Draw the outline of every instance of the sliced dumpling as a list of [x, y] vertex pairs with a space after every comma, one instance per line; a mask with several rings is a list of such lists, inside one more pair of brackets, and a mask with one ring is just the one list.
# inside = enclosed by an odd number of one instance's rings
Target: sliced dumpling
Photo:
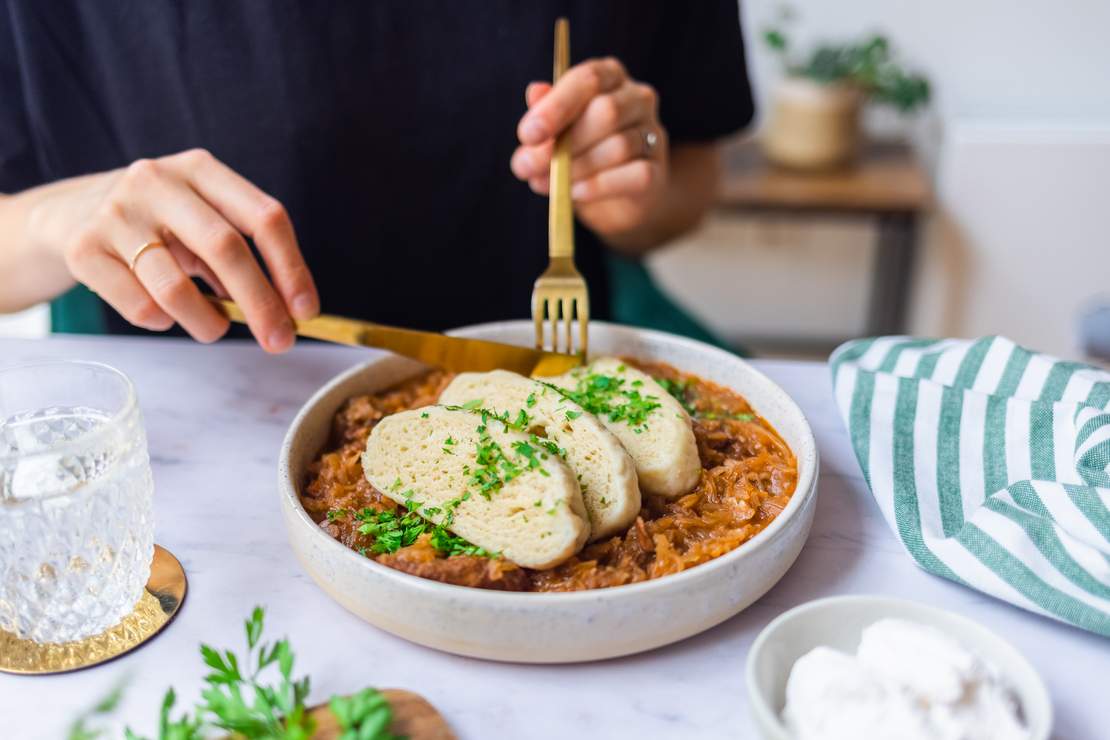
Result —
[[372, 429], [361, 463], [369, 483], [397, 503], [409, 505], [427, 518], [488, 551], [497, 552], [520, 566], [537, 569], [552, 568], [576, 553], [586, 542], [590, 530], [576, 477], [557, 455], [542, 459], [529, 444], [529, 435], [509, 429], [500, 423], [465, 410], [451, 410], [435, 406], [388, 415]]
[[439, 402], [445, 405], [475, 405], [508, 418], [523, 429], [536, 434], [559, 448], [579, 482], [591, 527], [591, 540], [598, 540], [627, 530], [640, 510], [641, 498], [634, 462], [618, 439], [595, 417], [551, 387], [510, 371], [497, 370], [484, 373], [463, 373], [457, 376], [441, 394]]
[[596, 416], [620, 441], [633, 459], [642, 492], [673, 498], [681, 496], [692, 490], [700, 478], [701, 466], [690, 417], [680, 403], [649, 375], [626, 364], [618, 358], [599, 358], [588, 365], [552, 379], [553, 384], [565, 390], [567, 395]]

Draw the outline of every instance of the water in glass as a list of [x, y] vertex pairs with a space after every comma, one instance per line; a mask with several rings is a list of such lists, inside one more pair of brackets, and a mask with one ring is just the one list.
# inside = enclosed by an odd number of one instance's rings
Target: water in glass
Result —
[[142, 419], [130, 381], [115, 369], [93, 363], [61, 362], [0, 370], [0, 628], [36, 642], [67, 642], [98, 634], [118, 623], [137, 603], [148, 577], [153, 553], [152, 479]]

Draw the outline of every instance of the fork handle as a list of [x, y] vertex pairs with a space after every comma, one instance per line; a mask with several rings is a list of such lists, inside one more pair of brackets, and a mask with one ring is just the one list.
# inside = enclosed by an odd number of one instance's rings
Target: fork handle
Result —
[[[573, 229], [573, 210], [570, 192], [570, 170], [569, 133], [565, 132], [556, 139], [550, 171], [549, 232], [549, 257], [574, 257]], [[569, 21], [565, 18], [559, 18], [556, 22], [554, 40], [554, 48], [553, 83], [556, 83], [569, 67]]]

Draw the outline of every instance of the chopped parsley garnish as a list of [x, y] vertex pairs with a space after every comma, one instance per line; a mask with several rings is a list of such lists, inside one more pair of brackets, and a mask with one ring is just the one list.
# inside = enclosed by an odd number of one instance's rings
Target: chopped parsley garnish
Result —
[[405, 503], [406, 511], [401, 514], [391, 511], [376, 511], [367, 507], [356, 513], [355, 518], [362, 523], [357, 529], [360, 534], [375, 538], [370, 548], [361, 548], [359, 552], [365, 556], [372, 554], [394, 553], [415, 543], [424, 533], [430, 534], [430, 544], [439, 552], [449, 557], [456, 555], [472, 555], [482, 557], [499, 557], [448, 531], [447, 526], [453, 521], [455, 508], [469, 496], [465, 495], [446, 503], [443, 508], [431, 506], [423, 508], [422, 513], [426, 516], [434, 516], [446, 510], [443, 523], [437, 525], [420, 515], [420, 504], [410, 497]]
[[345, 509], [339, 508], [341, 509], [332, 509], [327, 512], [326, 517], [329, 522], [333, 522], [338, 519], [345, 518], [349, 512]]
[[754, 421], [756, 417], [754, 413], [736, 413], [711, 409], [707, 410], [701, 410], [695, 405], [690, 392], [694, 382], [690, 380], [676, 381], [665, 378], [656, 378], [657, 382], [666, 390], [677, 399], [691, 417], [708, 420], [731, 419], [746, 422]]
[[480, 547], [473, 544], [442, 527], [434, 527], [431, 532], [430, 543], [440, 552], [448, 556], [467, 555], [481, 557], [496, 557], [496, 555]]
[[368, 551], [376, 554], [393, 553], [404, 547], [412, 545], [426, 531], [428, 523], [411, 509], [401, 516], [392, 511], [378, 511], [368, 508], [364, 508], [356, 514], [356, 519], [363, 523], [357, 528], [360, 534], [373, 537], [374, 541]]
[[518, 455], [526, 460], [529, 469], [536, 470], [545, 477], [549, 477], [550, 473], [542, 467], [541, 454], [537, 448], [527, 442], [518, 441], [513, 443], [512, 447]]
[[463, 404], [462, 404], [461, 408], [467, 410], [474, 410], [479, 408], [482, 404], [483, 400], [479, 398], [480, 399], [473, 399]]
[[[576, 403], [586, 411], [598, 416], [605, 416], [612, 422], [624, 422], [635, 428], [643, 429], [650, 414], [662, 406], [656, 397], [643, 394], [623, 378], [596, 373], [590, 373], [578, 376], [576, 386], [571, 390], [548, 384], [547, 385], [567, 399]], [[572, 419], [571, 412], [567, 411], [567, 416]]]
[[696, 407], [688, 397], [688, 391], [691, 384], [690, 380], [680, 381], [674, 381], [667, 378], [657, 378], [656, 382], [675, 398], [677, 399], [689, 415], [695, 416], [699, 413]]
[[454, 454], [451, 448], [453, 446], [457, 443], [452, 436], [448, 436], [444, 442], [443, 451], [448, 454]]
[[425, 419], [429, 418], [429, 413], [426, 411], [420, 414], [421, 418]]
[[544, 449], [548, 453], [565, 459], [567, 453], [566, 449], [560, 447], [553, 441], [543, 438], [541, 438], [534, 434], [529, 437], [531, 443]]
[[566, 410], [565, 416], [568, 421], [572, 421], [580, 417], [583, 412], [570, 410]]
[[530, 393], [526, 400], [526, 406], [529, 408], [533, 407], [537, 401], [534, 393]]
[[494, 492], [498, 491], [506, 484], [521, 474], [525, 469], [507, 456], [499, 444], [489, 434], [485, 420], [485, 412], [483, 412], [483, 423], [477, 427], [479, 438], [476, 448], [476, 467], [469, 472], [470, 484], [477, 489], [480, 494], [488, 500]]

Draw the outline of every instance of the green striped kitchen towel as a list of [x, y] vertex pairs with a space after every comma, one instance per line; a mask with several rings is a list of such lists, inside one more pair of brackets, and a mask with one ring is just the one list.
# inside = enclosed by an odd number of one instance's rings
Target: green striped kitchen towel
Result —
[[898, 336], [846, 342], [830, 358], [836, 400], [864, 475], [883, 514], [912, 557], [924, 569], [1028, 609], [1110, 637], [1110, 372], [1028, 351], [999, 336], [972, 340], [920, 340]]

